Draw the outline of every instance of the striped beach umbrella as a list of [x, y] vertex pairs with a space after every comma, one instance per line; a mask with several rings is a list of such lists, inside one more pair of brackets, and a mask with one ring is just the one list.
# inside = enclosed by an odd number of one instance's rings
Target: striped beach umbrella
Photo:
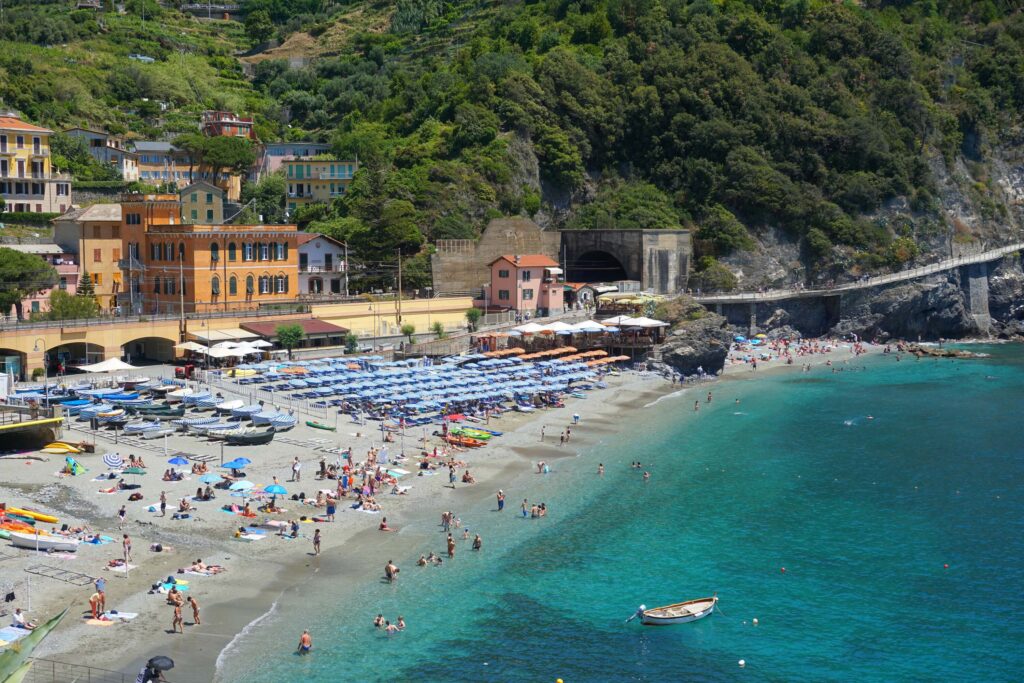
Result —
[[113, 469], [123, 467], [124, 461], [120, 455], [116, 453], [107, 453], [101, 458], [104, 464]]

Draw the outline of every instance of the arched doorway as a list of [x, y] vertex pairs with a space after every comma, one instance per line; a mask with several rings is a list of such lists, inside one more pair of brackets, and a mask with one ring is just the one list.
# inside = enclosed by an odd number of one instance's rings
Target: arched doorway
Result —
[[149, 362], [172, 362], [175, 356], [174, 346], [176, 342], [170, 339], [161, 337], [144, 337], [129, 341], [122, 346], [122, 355], [126, 362], [134, 364]]
[[627, 273], [621, 262], [613, 255], [605, 251], [597, 250], [592, 250], [583, 253], [574, 259], [568, 266], [566, 276], [567, 281], [574, 282], [611, 282], [628, 279]]
[[0, 348], [0, 373], [13, 375], [18, 381], [22, 381], [26, 379], [25, 374], [27, 363], [26, 354], [17, 350], [5, 348]]
[[52, 368], [58, 363], [66, 370], [75, 366], [100, 362], [106, 359], [105, 348], [96, 344], [90, 344], [83, 342], [67, 342], [54, 347], [48, 351]]

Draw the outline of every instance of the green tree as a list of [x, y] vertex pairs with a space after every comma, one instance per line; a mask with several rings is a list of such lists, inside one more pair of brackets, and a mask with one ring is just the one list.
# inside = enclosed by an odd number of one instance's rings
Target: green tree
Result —
[[232, 173], [241, 173], [252, 167], [255, 161], [255, 152], [251, 143], [245, 138], [221, 136], [207, 138], [203, 160], [204, 164], [210, 168], [211, 177], [216, 178], [224, 171]]
[[282, 347], [288, 350], [289, 358], [291, 358], [292, 350], [304, 339], [305, 335], [304, 331], [300, 324], [290, 324], [278, 325], [275, 329], [275, 335], [278, 339], [278, 341]]
[[13, 305], [19, 320], [23, 317], [22, 301], [30, 296], [55, 286], [59, 279], [57, 272], [51, 265], [36, 255], [26, 254], [10, 248], [0, 247], [0, 313], [7, 315]]
[[76, 296], [82, 297], [95, 298], [95, 289], [92, 279], [87, 270], [83, 270], [77, 287]]
[[202, 165], [206, 154], [208, 138], [200, 133], [195, 132], [179, 135], [172, 140], [172, 145], [177, 148], [187, 152], [189, 156], [189, 181], [192, 182], [193, 178], [193, 173], [195, 165]]
[[697, 238], [712, 241], [717, 255], [725, 255], [740, 250], [748, 250], [754, 248], [754, 242], [744, 226], [729, 210], [720, 205], [715, 205], [709, 209], [697, 232]]
[[242, 188], [241, 201], [246, 207], [245, 216], [240, 216], [233, 222], [241, 224], [258, 222], [260, 215], [264, 224], [279, 224], [285, 222], [285, 205], [287, 182], [283, 173], [267, 174], [256, 183], [245, 183]]
[[482, 311], [479, 309], [474, 307], [469, 309], [465, 313], [465, 317], [469, 325], [471, 331], [475, 331], [477, 329], [477, 325], [482, 315]]
[[444, 339], [448, 336], [443, 323], [439, 321], [437, 321], [431, 324], [431, 331], [436, 335], [437, 339]]
[[254, 44], [259, 44], [264, 42], [270, 38], [274, 32], [274, 24], [269, 14], [266, 10], [260, 9], [261, 10], [251, 11], [246, 15], [245, 24], [246, 33]]
[[400, 328], [401, 334], [406, 336], [410, 344], [413, 343], [413, 336], [416, 331], [415, 325], [411, 323], [403, 323]]
[[344, 338], [344, 345], [345, 353], [351, 354], [357, 352], [359, 348], [359, 339], [354, 333], [348, 332]]
[[99, 306], [94, 297], [88, 296], [73, 296], [62, 290], [54, 290], [49, 297], [49, 310], [37, 316], [41, 319], [50, 320], [65, 320], [95, 318], [100, 312]]
[[707, 256], [701, 258], [696, 265], [695, 271], [691, 274], [689, 288], [706, 292], [726, 292], [735, 289], [737, 285], [737, 278], [727, 267], [712, 257]]

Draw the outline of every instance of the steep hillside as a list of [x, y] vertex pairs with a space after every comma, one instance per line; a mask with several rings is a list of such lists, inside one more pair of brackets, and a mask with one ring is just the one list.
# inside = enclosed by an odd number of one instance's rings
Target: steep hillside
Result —
[[[696, 229], [703, 287], [755, 286], [786, 280], [824, 281], [890, 268], [1019, 234], [1024, 183], [1019, 113], [1024, 102], [1024, 16], [1009, 3], [933, 0], [917, 2], [871, 0], [842, 4], [820, 0], [585, 0], [491, 1], [246, 0], [246, 24], [195, 21], [169, 10], [143, 28], [137, 0], [126, 17], [103, 16], [96, 29], [68, 36], [66, 47], [41, 48], [22, 43], [0, 58], [0, 95], [42, 121], [92, 120], [140, 131], [181, 130], [191, 109], [216, 105], [258, 114], [262, 138], [329, 139], [337, 155], [358, 155], [363, 167], [349, 193], [328, 210], [298, 216], [299, 221], [350, 240], [367, 261], [386, 260], [400, 248], [407, 256], [411, 282], [427, 277], [422, 245], [436, 239], [472, 237], [495, 214], [528, 214], [544, 224], [576, 230], [621, 225]], [[281, 46], [245, 57], [252, 82], [241, 79], [241, 64], [227, 55], [272, 38]], [[42, 55], [45, 88], [19, 70], [31, 55]], [[137, 98], [172, 102], [170, 114], [153, 114]], [[126, 62], [128, 52], [151, 54], [159, 60], [150, 66]], [[69, 12], [56, 3], [36, 11]]]

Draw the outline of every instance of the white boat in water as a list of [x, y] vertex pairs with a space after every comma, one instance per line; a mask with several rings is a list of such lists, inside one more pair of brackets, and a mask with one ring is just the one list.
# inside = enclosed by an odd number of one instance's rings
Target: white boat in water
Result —
[[648, 609], [641, 605], [634, 617], [639, 616], [642, 624], [649, 625], [671, 625], [692, 622], [703, 618], [713, 613], [718, 600], [717, 596], [714, 596]]
[[77, 551], [79, 544], [79, 540], [66, 538], [60, 536], [40, 535], [10, 531], [10, 540], [14, 546], [21, 548], [36, 550], [71, 552]]

